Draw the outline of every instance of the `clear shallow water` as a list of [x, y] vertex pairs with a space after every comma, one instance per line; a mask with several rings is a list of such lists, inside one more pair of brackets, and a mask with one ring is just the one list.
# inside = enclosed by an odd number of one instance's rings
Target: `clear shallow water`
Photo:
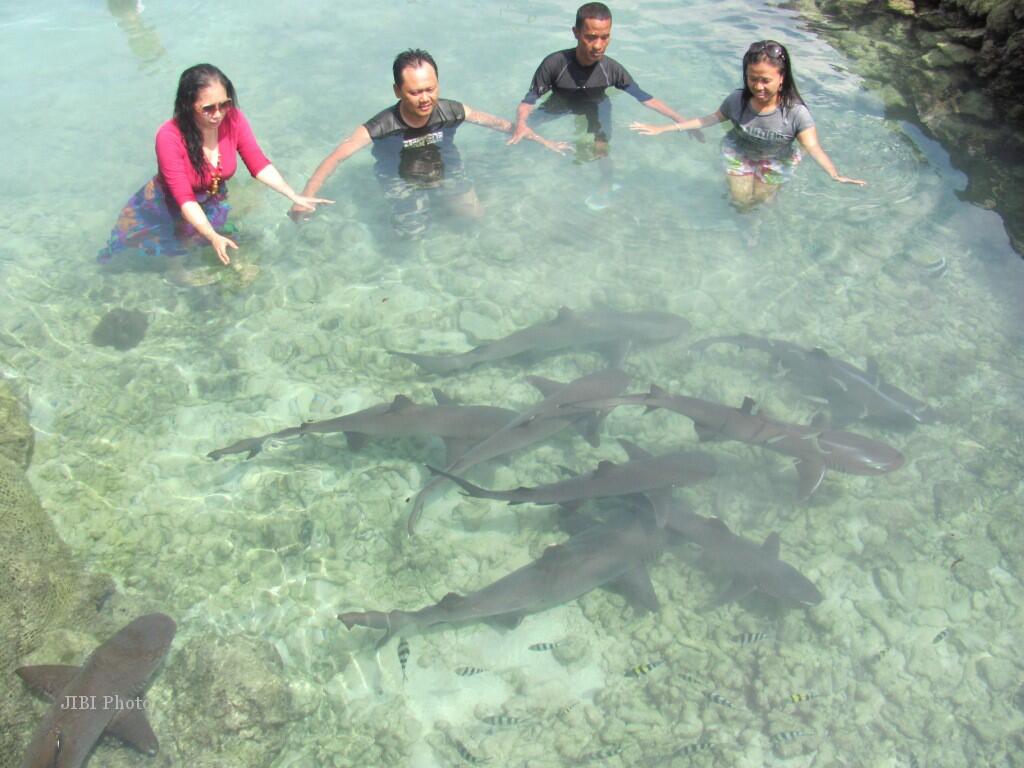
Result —
[[[1009, 250], [998, 216], [958, 201], [962, 179], [916, 129], [883, 120], [881, 104], [861, 89], [848, 64], [783, 10], [732, 3], [618, 5], [612, 53], [648, 90], [686, 114], [710, 113], [739, 81], [738, 55], [751, 40], [774, 36], [788, 43], [824, 145], [843, 171], [871, 182], [864, 191], [832, 184], [809, 159], [775, 205], [741, 217], [727, 204], [718, 158], [719, 129], [707, 130], [708, 142], [630, 136], [627, 123], [655, 117], [622, 95], [614, 96], [617, 204], [598, 216], [584, 207], [598, 170], [529, 146], [506, 149], [499, 135], [471, 125], [459, 130], [459, 148], [488, 214], [477, 226], [441, 221], [416, 249], [398, 251], [366, 152], [343, 166], [322, 191], [338, 204], [299, 230], [283, 217], [283, 199], [237, 176], [231, 190], [245, 258], [263, 269], [256, 283], [183, 291], [146, 272], [104, 273], [92, 261], [122, 203], [153, 171], [152, 134], [170, 112], [177, 74], [195, 61], [210, 59], [230, 75], [266, 153], [296, 187], [342, 136], [390, 102], [390, 60], [404, 46], [425, 46], [439, 60], [443, 95], [509, 117], [543, 54], [569, 45], [573, 5], [398, 3], [340, 14], [331, 3], [307, 2], [281, 15], [280, 4], [148, 4], [142, 18], [149, 31], [121, 24], [101, 6], [60, 5], [0, 10], [4, 92], [18, 107], [0, 124], [2, 197], [0, 364], [30, 395], [38, 441], [30, 478], [68, 543], [93, 569], [110, 572], [128, 598], [179, 619], [178, 649], [211, 631], [228, 639], [244, 633], [274, 647], [292, 697], [292, 721], [263, 726], [282, 735], [274, 765], [446, 765], [463, 763], [454, 741], [497, 764], [572, 765], [606, 747], [623, 747], [609, 765], [911, 765], [1017, 765], [1021, 552], [1015, 534], [1021, 466], [1021, 261]], [[810, 504], [795, 505], [795, 475], [785, 462], [739, 445], [715, 445], [722, 476], [685, 494], [700, 514], [716, 514], [752, 540], [779, 531], [784, 557], [813, 579], [827, 600], [815, 609], [783, 611], [759, 599], [709, 612], [699, 610], [722, 586], [685, 546], [671, 547], [651, 569], [662, 612], [638, 617], [618, 597], [598, 591], [504, 633], [481, 626], [415, 637], [404, 684], [393, 643], [374, 655], [375, 632], [340, 627], [337, 610], [415, 608], [492, 582], [563, 538], [546, 508], [474, 502], [451, 493], [429, 507], [418, 538], [405, 537], [406, 500], [424, 480], [423, 461], [441, 461], [439, 444], [377, 441], [352, 454], [339, 434], [279, 446], [248, 462], [204, 460], [204, 453], [239, 438], [362, 408], [402, 393], [427, 403], [433, 385], [466, 402], [520, 407], [537, 399], [524, 375], [572, 379], [602, 365], [598, 355], [572, 352], [529, 365], [501, 364], [443, 379], [425, 377], [385, 350], [464, 350], [474, 343], [467, 330], [494, 337], [553, 316], [559, 306], [676, 311], [693, 322], [692, 337], [744, 332], [818, 346], [860, 365], [871, 355], [889, 380], [944, 410], [946, 422], [908, 432], [853, 426], [904, 451], [909, 464], [890, 476], [863, 478], [831, 473]], [[637, 350], [625, 363], [638, 391], [654, 381], [672, 391], [737, 405], [748, 394], [781, 419], [806, 422], [817, 408], [773, 373], [765, 356], [716, 347], [698, 359], [678, 343]], [[600, 449], [563, 437], [493, 471], [496, 488], [554, 480], [561, 464], [581, 470], [624, 457], [611, 437], [627, 437], [657, 453], [696, 442], [686, 419], [623, 409], [610, 417]], [[124, 306], [150, 314], [146, 340], [126, 354], [89, 344], [90, 331], [107, 309]], [[153, 719], [166, 753], [185, 748], [169, 736], [172, 692], [156, 677]], [[492, 730], [478, 718], [500, 712], [534, 717], [533, 727]], [[670, 762], [663, 755], [704, 737], [716, 749]], [[623, 670], [657, 657], [669, 662], [640, 681], [624, 679]], [[572, 638], [559, 658], [525, 651], [530, 643]], [[546, 136], [575, 140], [570, 118], [549, 124]], [[135, 756], [102, 747], [92, 762], [115, 764]], [[760, 630], [770, 638], [741, 648], [732, 637]], [[705, 699], [710, 688], [738, 704], [734, 711]], [[779, 746], [769, 737], [788, 730], [807, 733]], [[483, 666], [487, 675], [457, 677], [461, 665]], [[942, 258], [949, 266], [937, 278], [922, 268]], [[821, 695], [798, 705], [787, 698], [802, 691]]]

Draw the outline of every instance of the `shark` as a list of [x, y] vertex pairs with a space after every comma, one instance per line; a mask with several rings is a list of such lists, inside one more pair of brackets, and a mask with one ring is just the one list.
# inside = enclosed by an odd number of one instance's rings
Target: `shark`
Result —
[[259, 453], [267, 440], [288, 438], [308, 434], [343, 433], [351, 450], [361, 450], [368, 437], [413, 437], [438, 436], [444, 441], [447, 452], [447, 462], [453, 462], [459, 458], [468, 446], [475, 444], [496, 432], [518, 416], [516, 411], [499, 407], [476, 405], [460, 405], [436, 387], [433, 392], [437, 405], [421, 405], [404, 395], [398, 395], [390, 402], [378, 404], [357, 412], [319, 421], [312, 421], [264, 435], [242, 439], [228, 446], [209, 452], [206, 457], [216, 460], [230, 454], [247, 453], [246, 459], [251, 459]]
[[801, 501], [808, 499], [820, 486], [828, 469], [856, 475], [881, 475], [898, 469], [904, 465], [904, 456], [889, 445], [855, 433], [828, 429], [821, 413], [807, 426], [778, 421], [754, 412], [754, 400], [747, 396], [739, 408], [691, 397], [671, 394], [652, 383], [649, 393], [629, 395], [572, 404], [568, 409], [593, 408], [605, 409], [624, 404], [645, 405], [648, 411], [663, 408], [679, 413], [691, 419], [700, 441], [721, 440], [735, 440], [793, 457], [796, 461], [799, 487], [798, 496]]
[[21, 764], [21, 768], [78, 768], [84, 764], [97, 741], [104, 733], [116, 736], [150, 757], [158, 752], [158, 741], [145, 716], [145, 703], [141, 698], [148, 681], [169, 649], [176, 631], [175, 621], [163, 614], [155, 613], [136, 618], [96, 648], [81, 667], [62, 665], [27, 666], [14, 670], [26, 684], [54, 702], [35, 730]]
[[625, 353], [625, 347], [634, 342], [654, 342], [670, 340], [687, 332], [691, 326], [687, 320], [675, 314], [664, 312], [619, 312], [608, 309], [578, 312], [562, 307], [555, 318], [514, 332], [504, 338], [484, 343], [465, 353], [446, 355], [431, 355], [394, 351], [390, 353], [409, 360], [428, 373], [447, 374], [464, 370], [480, 364], [531, 354], [542, 354], [570, 348], [604, 345], [613, 348], [612, 360], [617, 363]]
[[688, 506], [672, 499], [670, 491], [645, 494], [655, 512], [657, 518], [665, 521], [667, 529], [700, 546], [703, 552], [704, 560], [730, 579], [728, 586], [713, 600], [711, 607], [717, 607], [743, 598], [756, 591], [785, 603], [812, 606], [819, 604], [823, 597], [815, 585], [794, 567], [780, 558], [780, 536], [774, 531], [760, 544], [732, 532], [724, 521], [716, 517], [704, 517], [691, 511]]
[[876, 360], [869, 356], [865, 370], [833, 357], [820, 348], [807, 349], [786, 341], [742, 334], [732, 336], [719, 336], [703, 339], [692, 345], [691, 349], [702, 352], [712, 345], [726, 343], [745, 349], [756, 349], [770, 354], [787, 377], [794, 381], [807, 395], [828, 403], [832, 414], [832, 422], [840, 427], [861, 419], [906, 426], [935, 423], [939, 418], [938, 410], [883, 379]]
[[525, 616], [541, 612], [574, 600], [599, 587], [615, 587], [633, 605], [643, 610], [657, 611], [659, 603], [645, 564], [659, 552], [662, 538], [650, 515], [624, 510], [608, 520], [584, 528], [562, 543], [547, 547], [540, 557], [477, 591], [464, 595], [449, 591], [438, 603], [418, 610], [363, 611], [338, 613], [338, 618], [350, 630], [357, 625], [386, 631], [376, 646], [382, 648], [393, 636], [421, 632], [443, 626], [457, 626], [485, 622], [509, 628], [516, 627]]
[[[629, 496], [651, 490], [689, 485], [714, 476], [717, 470], [715, 459], [708, 454], [691, 451], [676, 451], [656, 457], [627, 440], [619, 439], [630, 460], [619, 464], [602, 460], [595, 470], [560, 481], [534, 487], [520, 487], [506, 492], [484, 489], [454, 475], [428, 466], [431, 471], [453, 481], [472, 497], [506, 501], [512, 504], [530, 503], [544, 505], [575, 505], [589, 499]], [[665, 521], [659, 516], [658, 523], [662, 527]]]
[[[600, 409], [589, 409], [572, 413], [562, 410], [564, 406], [579, 400], [607, 397], [620, 393], [629, 385], [630, 377], [620, 370], [611, 368], [585, 375], [567, 383], [536, 376], [526, 377], [527, 381], [541, 392], [543, 399], [520, 413], [482, 441], [466, 449], [460, 458], [448, 464], [445, 471], [451, 474], [461, 474], [476, 465], [540, 443], [572, 425], [593, 445], [598, 445], [600, 427], [607, 412]], [[444, 481], [444, 477], [438, 474], [429, 481], [414, 499], [407, 525], [410, 536], [414, 533], [430, 493]]]

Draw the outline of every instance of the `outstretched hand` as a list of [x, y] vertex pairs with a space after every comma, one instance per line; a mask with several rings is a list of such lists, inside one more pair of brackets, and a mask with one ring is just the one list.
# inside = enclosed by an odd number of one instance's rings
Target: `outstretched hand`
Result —
[[517, 144], [524, 138], [528, 137], [533, 132], [530, 128], [524, 124], [516, 124], [514, 128], [511, 137], [507, 140], [507, 145], [512, 145]]
[[867, 182], [863, 180], [855, 179], [848, 177], [838, 175], [834, 177], [833, 176], [833, 180], [840, 183], [851, 184], [862, 186], [866, 186]]
[[296, 195], [293, 205], [287, 215], [296, 223], [307, 221], [311, 218], [310, 214], [314, 212], [318, 204], [334, 204], [333, 200], [311, 197], [300, 195]]
[[674, 130], [674, 124], [664, 125], [657, 125], [635, 121], [628, 126], [632, 131], [640, 133], [642, 135], [658, 135], [669, 130]]
[[230, 258], [227, 253], [227, 248], [238, 249], [237, 244], [232, 240], [215, 232], [210, 242], [219, 260], [225, 265], [230, 264]]

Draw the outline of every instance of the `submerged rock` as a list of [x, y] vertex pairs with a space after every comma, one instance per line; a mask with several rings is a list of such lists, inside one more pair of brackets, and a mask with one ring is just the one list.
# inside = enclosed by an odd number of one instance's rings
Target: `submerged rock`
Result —
[[138, 310], [128, 310], [117, 308], [106, 313], [92, 332], [92, 343], [98, 346], [110, 346], [121, 351], [125, 351], [134, 347], [144, 338], [148, 325], [148, 318], [146, 314]]

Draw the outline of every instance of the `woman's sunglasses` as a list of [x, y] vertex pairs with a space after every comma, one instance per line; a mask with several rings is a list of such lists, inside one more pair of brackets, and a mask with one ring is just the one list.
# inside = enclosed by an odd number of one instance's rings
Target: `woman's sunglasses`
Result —
[[771, 58], [780, 59], [785, 59], [785, 51], [781, 45], [772, 41], [760, 41], [752, 44], [748, 49], [748, 54], [758, 54], [763, 52]]
[[208, 116], [212, 116], [218, 112], [225, 113], [232, 108], [233, 104], [231, 98], [219, 103], [203, 105], [198, 108], [202, 113]]

